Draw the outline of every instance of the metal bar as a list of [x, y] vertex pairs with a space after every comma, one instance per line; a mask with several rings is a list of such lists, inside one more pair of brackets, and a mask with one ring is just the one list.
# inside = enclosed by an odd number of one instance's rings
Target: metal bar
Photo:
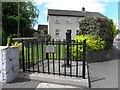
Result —
[[77, 48], [76, 53], [76, 77], [78, 77], [78, 41], [77, 39], [76, 50]]
[[91, 82], [89, 72], [89, 67], [87, 62], [87, 65], [88, 77], [89, 88], [91, 88]]
[[[64, 65], [66, 64], [65, 60], [66, 62], [66, 56], [65, 58], [66, 54], [66, 53], [65, 48], [63, 53], [65, 53], [64, 56]], [[66, 77], [66, 67], [65, 65], [64, 67], [64, 73]], [[66, 44], [66, 43], [64, 39], [63, 44], [64, 42], [64, 49]]]
[[44, 59], [43, 61], [44, 57], [44, 49], [43, 44], [44, 42], [42, 40], [42, 47], [41, 45], [42, 51], [42, 64], [43, 74], [44, 72]]
[[[46, 59], [50, 58], [49, 57], [49, 54], [47, 52], [46, 54]], [[46, 47], [48, 45], [48, 41], [46, 39]]]
[[56, 41], [56, 60], [58, 57], [57, 56], [58, 50], [58, 46], [57, 42], [59, 41]]
[[28, 69], [28, 64], [27, 66], [28, 62], [28, 55], [27, 57], [28, 53], [27, 48], [28, 50], [28, 48], [26, 44], [25, 43], [26, 49], [26, 69]]
[[24, 42], [22, 40], [22, 60], [23, 72], [25, 72], [25, 65], [24, 52]]
[[70, 55], [70, 66], [71, 64], [70, 69], [70, 77], [72, 77], [72, 53], [71, 55], [72, 51], [72, 47], [71, 43], [73, 42], [70, 42], [70, 52], [69, 50], [70, 54], [69, 57]]
[[58, 50], [59, 56], [58, 61], [59, 59], [59, 66], [58, 64], [59, 68], [59, 76], [60, 74], [60, 53], [61, 55], [60, 50], [60, 41], [58, 41], [58, 47], [59, 45]]
[[27, 45], [28, 45], [28, 70], [30, 73], [30, 52], [29, 48], [30, 50], [29, 41]]
[[31, 58], [33, 71], [34, 73], [34, 56], [32, 55], [34, 55], [33, 42], [31, 44]]
[[39, 67], [39, 52], [38, 48], [39, 50], [38, 45], [38, 39], [36, 42], [36, 59], [38, 60], [36, 60], [38, 64], [37, 63], [38, 69], [38, 74], [40, 72]]
[[[54, 52], [53, 54], [53, 73], [55, 76], [55, 69], [54, 58]], [[53, 45], [54, 47], [54, 39], [52, 43]]]
[[[51, 57], [51, 53], [49, 53], [49, 59], [53, 59]], [[51, 47], [51, 40], [50, 42], [49, 40], [50, 44], [49, 44]]]
[[69, 67], [69, 42], [67, 40], [67, 64]]
[[83, 62], [82, 71], [82, 75], [83, 77], [81, 78], [85, 79], [85, 75], [86, 69], [85, 71], [86, 67], [85, 69], [85, 63], [86, 59], [85, 61], [86, 57], [86, 38], [83, 42]]
[[[46, 53], [46, 57], [48, 64], [47, 62], [48, 66], [48, 75], [50, 73], [49, 68], [49, 55], [50, 54]], [[48, 45], [48, 41], [46, 39], [46, 47]]]

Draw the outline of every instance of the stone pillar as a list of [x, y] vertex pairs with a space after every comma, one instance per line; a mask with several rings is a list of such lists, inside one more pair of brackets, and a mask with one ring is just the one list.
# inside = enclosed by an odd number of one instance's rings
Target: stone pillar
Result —
[[0, 82], [10, 82], [14, 80], [18, 75], [19, 71], [19, 60], [18, 47], [9, 46], [11, 47], [4, 46], [0, 46]]

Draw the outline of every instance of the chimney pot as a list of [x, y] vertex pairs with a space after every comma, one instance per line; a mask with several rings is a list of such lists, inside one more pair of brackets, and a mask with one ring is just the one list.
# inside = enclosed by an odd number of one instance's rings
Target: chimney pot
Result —
[[85, 10], [85, 8], [83, 6], [82, 9], [83, 13]]

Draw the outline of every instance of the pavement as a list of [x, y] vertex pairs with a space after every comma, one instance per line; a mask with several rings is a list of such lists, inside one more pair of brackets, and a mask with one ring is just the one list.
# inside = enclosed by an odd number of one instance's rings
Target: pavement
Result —
[[40, 82], [32, 80], [20, 78], [15, 79], [12, 83], [2, 83], [2, 90], [9, 89], [21, 89], [19, 88], [24, 89], [31, 89], [44, 88], [81, 88], [79, 87], [78, 87], [67, 85], [54, 84], [52, 83]]
[[120, 59], [120, 41], [114, 41], [113, 46], [114, 44], [114, 46], [111, 52], [110, 51], [110, 56], [109, 61], [102, 62], [90, 63], [89, 64], [90, 79], [91, 83], [91, 88], [118, 88], [118, 62]]
[[96, 63], [93, 63], [89, 64], [90, 78], [91, 84], [91, 88], [118, 88], [118, 60], [114, 60], [110, 61]]
[[41, 83], [36, 87], [39, 88], [80, 88], [78, 87], [66, 85], [55, 84], [49, 83]]
[[8, 88], [6, 89], [11, 88], [36, 88], [39, 84], [40, 82], [35, 81], [27, 79], [18, 78], [13, 81], [14, 82], [8, 83], [2, 83], [2, 88], [4, 89]]

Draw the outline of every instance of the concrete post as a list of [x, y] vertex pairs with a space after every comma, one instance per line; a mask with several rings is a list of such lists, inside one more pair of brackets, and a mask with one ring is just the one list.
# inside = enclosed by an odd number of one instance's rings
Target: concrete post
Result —
[[19, 71], [19, 58], [18, 51], [18, 47], [9, 46], [11, 47], [4, 46], [0, 46], [0, 82], [10, 82], [14, 80], [18, 75]]

